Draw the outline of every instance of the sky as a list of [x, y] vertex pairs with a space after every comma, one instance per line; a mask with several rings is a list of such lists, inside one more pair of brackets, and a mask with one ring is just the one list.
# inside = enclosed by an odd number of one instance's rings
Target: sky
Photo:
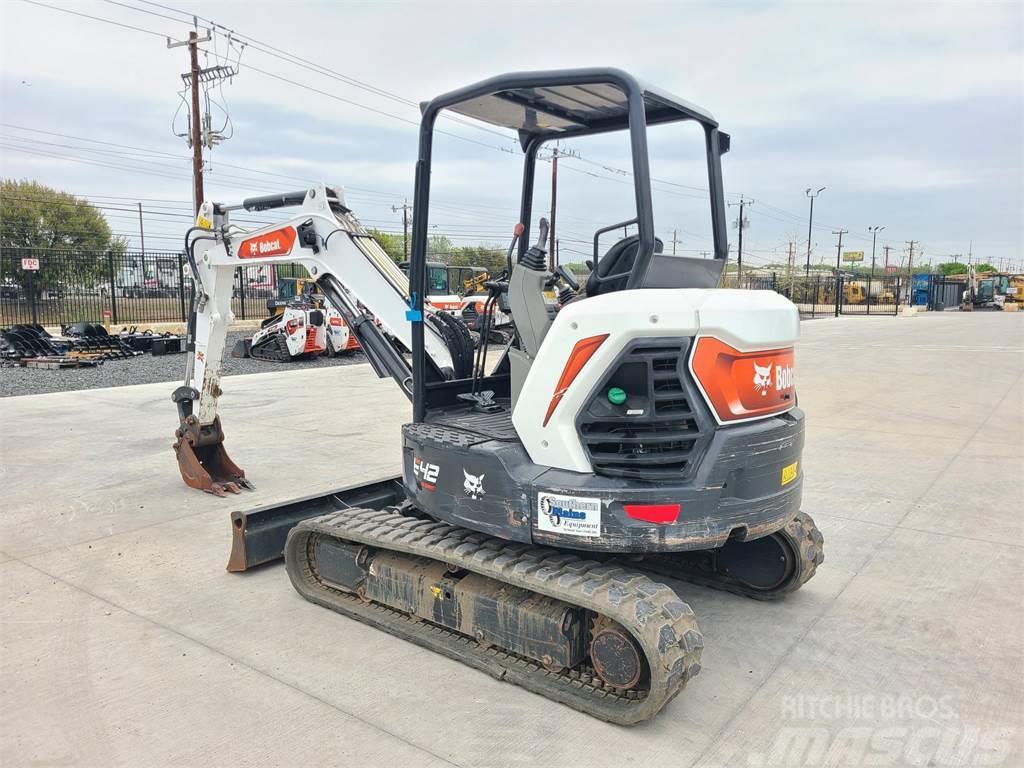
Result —
[[[231, 2], [172, 0], [7, 0], [0, 4], [0, 176], [38, 180], [101, 205], [112, 229], [138, 247], [140, 201], [147, 249], [179, 249], [191, 207], [190, 152], [183, 138], [188, 110], [179, 97], [188, 49], [166, 44], [186, 37], [198, 12], [201, 37], [212, 28], [213, 40], [203, 43], [200, 64], [236, 66], [238, 74], [209, 92], [212, 123], [231, 135], [207, 155], [206, 198], [231, 203], [250, 195], [299, 189], [316, 180], [344, 186], [349, 204], [366, 225], [400, 233], [402, 203], [412, 202], [419, 102], [486, 77], [509, 71], [614, 65], [710, 111], [732, 138], [732, 150], [722, 159], [733, 255], [737, 251], [739, 198], [753, 202], [745, 207], [744, 264], [785, 263], [790, 246], [801, 265], [808, 251], [808, 188], [826, 187], [815, 202], [812, 262], [835, 263], [838, 229], [845, 229], [842, 250], [872, 251], [871, 226], [881, 226], [876, 258], [902, 264], [913, 239], [916, 262], [974, 259], [1024, 270], [1024, 2], [904, 2], [444, 3]], [[444, 119], [433, 153], [431, 232], [445, 234], [457, 245], [506, 243], [517, 218], [522, 155], [509, 131]], [[563, 142], [559, 166], [558, 232], [561, 261], [587, 258], [596, 229], [634, 216], [628, 142], [622, 134]], [[650, 130], [656, 234], [683, 255], [700, 255], [711, 249], [702, 135], [691, 123]], [[539, 166], [534, 210], [545, 215], [550, 207], [550, 162]], [[254, 227], [272, 214], [239, 218]]]

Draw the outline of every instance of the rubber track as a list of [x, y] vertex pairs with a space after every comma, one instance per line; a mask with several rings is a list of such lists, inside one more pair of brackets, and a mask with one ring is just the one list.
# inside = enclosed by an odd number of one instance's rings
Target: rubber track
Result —
[[642, 570], [760, 600], [777, 600], [794, 592], [813, 577], [818, 566], [824, 561], [823, 536], [811, 517], [807, 513], [800, 512], [780, 530], [770, 535], [781, 538], [795, 556], [796, 565], [789, 579], [771, 590], [760, 590], [749, 587], [725, 574], [718, 574], [692, 561], [678, 560], [671, 562], [666, 558], [651, 558], [636, 565]]
[[[654, 717], [699, 671], [703, 640], [693, 610], [668, 587], [639, 572], [585, 559], [559, 550], [514, 543], [434, 521], [405, 517], [393, 508], [381, 510], [350, 509], [304, 521], [290, 531], [285, 550], [287, 570], [294, 586], [306, 599], [450, 657], [475, 668], [596, 717], [616, 724], [632, 724]], [[431, 558], [607, 616], [627, 629], [639, 643], [650, 669], [650, 684], [644, 691], [626, 691], [607, 686], [587, 666], [560, 672], [549, 671], [535, 661], [480, 644], [473, 639], [377, 603], [368, 602], [319, 582], [315, 557], [317, 537], [330, 537], [393, 551]]]
[[268, 337], [261, 342], [258, 346], [250, 346], [250, 357], [254, 359], [272, 362], [288, 362], [292, 359], [287, 347], [283, 334], [279, 333]]

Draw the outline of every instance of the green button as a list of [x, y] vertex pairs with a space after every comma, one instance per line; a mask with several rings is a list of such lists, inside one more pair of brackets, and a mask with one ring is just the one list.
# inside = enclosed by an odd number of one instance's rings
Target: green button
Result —
[[611, 387], [607, 393], [607, 397], [610, 402], [615, 405], [621, 405], [626, 401], [627, 397], [626, 393], [623, 389], [616, 387]]

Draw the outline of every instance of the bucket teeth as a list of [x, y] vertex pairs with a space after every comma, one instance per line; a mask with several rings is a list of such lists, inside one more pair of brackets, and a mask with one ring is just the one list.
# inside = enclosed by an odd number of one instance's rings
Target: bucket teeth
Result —
[[188, 486], [224, 498], [228, 493], [239, 494], [242, 489], [254, 490], [253, 484], [245, 478], [244, 471], [235, 464], [227, 454], [221, 442], [196, 447], [187, 439], [187, 435], [179, 435], [173, 446], [182, 478]]

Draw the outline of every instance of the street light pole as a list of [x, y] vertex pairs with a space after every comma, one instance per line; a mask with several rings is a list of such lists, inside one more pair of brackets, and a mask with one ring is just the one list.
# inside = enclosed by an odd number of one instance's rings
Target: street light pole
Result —
[[875, 262], [876, 243], [877, 233], [885, 229], [885, 226], [874, 226], [868, 228], [868, 232], [872, 232], [873, 237], [872, 244], [872, 257], [871, 276], [874, 277], [875, 273], [875, 268], [876, 260]]
[[811, 245], [813, 218], [814, 199], [827, 188], [823, 186], [812, 194], [811, 188], [806, 188], [806, 194], [810, 201], [810, 209], [808, 229], [808, 235], [807, 254], [805, 270], [805, 280], [809, 280], [809, 273], [811, 254]]

